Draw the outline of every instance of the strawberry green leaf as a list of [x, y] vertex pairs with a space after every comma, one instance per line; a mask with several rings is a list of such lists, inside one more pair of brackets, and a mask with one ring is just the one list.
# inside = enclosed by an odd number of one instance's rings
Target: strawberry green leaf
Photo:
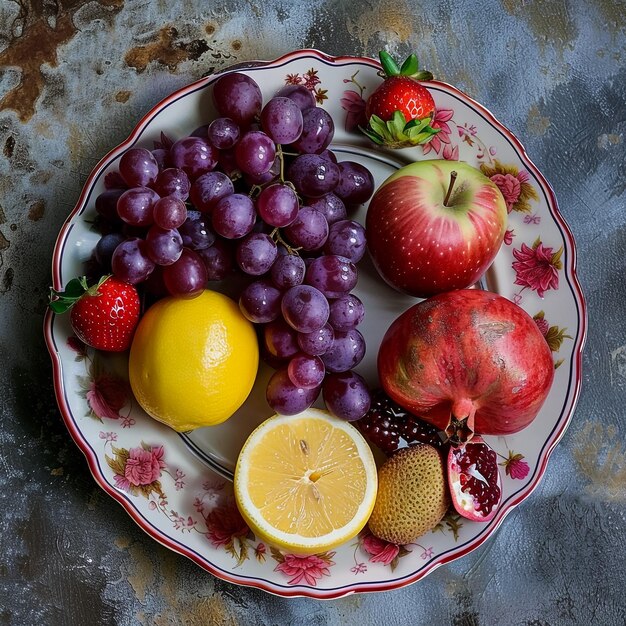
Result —
[[380, 61], [386, 76], [396, 76], [400, 75], [401, 71], [394, 59], [385, 51], [381, 50], [379, 53]]
[[86, 289], [84, 285], [84, 277], [80, 278], [75, 278], [69, 281], [66, 286], [62, 294], [65, 298], [78, 298], [83, 294]]
[[404, 76], [412, 76], [418, 72], [418, 60], [415, 54], [411, 54], [403, 63], [400, 69], [400, 74]]
[[383, 140], [380, 136], [373, 132], [367, 129], [361, 128], [359, 129], [371, 140], [375, 143], [379, 145], [384, 145], [384, 141]]
[[392, 119], [387, 123], [387, 127], [392, 135], [393, 136], [398, 136], [403, 134], [404, 129], [406, 125], [406, 120], [404, 115], [401, 111], [397, 110], [393, 114]]

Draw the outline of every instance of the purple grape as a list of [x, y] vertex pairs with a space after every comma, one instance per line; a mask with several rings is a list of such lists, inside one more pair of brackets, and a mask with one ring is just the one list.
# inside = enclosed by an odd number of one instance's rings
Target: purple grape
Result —
[[347, 204], [361, 204], [367, 202], [374, 192], [374, 179], [370, 171], [364, 166], [358, 163], [351, 161], [345, 161], [338, 164], [340, 172], [340, 179], [338, 184], [335, 189], [335, 193]]
[[365, 315], [365, 309], [361, 300], [355, 294], [348, 294], [334, 300], [330, 304], [330, 309], [329, 322], [335, 330], [342, 331], [346, 331], [354, 328], [361, 323]]
[[330, 115], [323, 109], [319, 107], [311, 107], [303, 111], [303, 130], [299, 139], [292, 144], [295, 149], [302, 153], [320, 153], [326, 149], [332, 140], [334, 133], [334, 124]]
[[118, 245], [124, 241], [125, 237], [120, 233], [114, 232], [102, 236], [96, 245], [94, 255], [97, 262], [105, 273], [111, 270], [111, 262], [113, 254]]
[[274, 163], [276, 155], [276, 148], [274, 143], [268, 135], [261, 131], [249, 131], [243, 135], [235, 147], [235, 156], [238, 167], [243, 173], [255, 176], [259, 176], [269, 171]]
[[277, 319], [281, 311], [281, 292], [272, 285], [269, 281], [264, 280], [260, 280], [249, 284], [241, 293], [239, 301], [240, 310], [247, 319], [254, 323], [266, 323]]
[[347, 331], [335, 331], [335, 335], [332, 343], [330, 347], [321, 357], [328, 372], [344, 372], [353, 368], [362, 360], [365, 354], [365, 341], [362, 334], [356, 329], [351, 329]]
[[145, 293], [158, 299], [170, 295], [165, 285], [163, 275], [163, 268], [157, 265], [143, 284], [143, 288]]
[[281, 161], [277, 154], [273, 163], [269, 170], [259, 175], [254, 175], [247, 173], [243, 173], [243, 179], [247, 186], [250, 187], [256, 185], [260, 186], [268, 184], [278, 178], [281, 168]]
[[283, 316], [288, 324], [298, 332], [307, 333], [313, 332], [318, 330], [327, 322], [329, 315], [329, 303], [322, 293], [313, 287], [306, 285], [298, 285], [287, 290], [282, 298], [281, 307]]
[[366, 250], [366, 235], [364, 227], [356, 221], [348, 220], [342, 220], [336, 222], [329, 227], [329, 234], [324, 247], [324, 252], [328, 254], [341, 256], [347, 258], [354, 263], [360, 261]]
[[355, 286], [357, 282], [357, 268], [346, 258], [334, 255], [326, 255], [317, 258], [312, 261], [308, 267], [305, 277], [305, 283], [315, 287], [328, 298], [338, 298], [352, 290]]
[[145, 227], [153, 224], [153, 208], [155, 203], [160, 199], [157, 193], [153, 190], [147, 187], [137, 187], [125, 191], [119, 198], [117, 204], [117, 211], [120, 218], [125, 222], [133, 226]]
[[204, 263], [197, 253], [187, 248], [183, 248], [180, 258], [174, 263], [163, 268], [163, 277], [166, 288], [171, 295], [176, 296], [190, 298], [198, 296], [205, 289], [207, 281], [207, 271]]
[[337, 221], [346, 219], [347, 213], [344, 202], [335, 194], [331, 192], [316, 199], [307, 199], [305, 205], [319, 211], [325, 216], [328, 223], [330, 225]]
[[236, 257], [237, 263], [243, 272], [250, 275], [257, 276], [264, 274], [269, 271], [277, 257], [277, 248], [276, 244], [272, 238], [266, 234], [253, 232], [240, 241], [236, 250]]
[[371, 393], [364, 378], [355, 372], [347, 371], [347, 372], [329, 374], [323, 383], [322, 392], [327, 409], [335, 416], [349, 421], [354, 421], [360, 419], [369, 411], [371, 404]]
[[212, 213], [212, 221], [214, 230], [220, 235], [228, 239], [235, 239], [240, 238], [251, 232], [255, 224], [256, 218], [256, 213], [254, 205], [252, 201], [247, 195], [235, 193], [220, 199], [214, 207]]
[[169, 149], [163, 148], [158, 148], [151, 151], [153, 156], [158, 164], [159, 172], [169, 167], [170, 162]]
[[278, 256], [271, 268], [271, 279], [275, 286], [280, 289], [287, 289], [302, 284], [306, 270], [306, 266], [304, 260], [300, 257], [294, 254], [285, 254], [287, 255]]
[[325, 218], [319, 211], [304, 206], [299, 212], [295, 220], [284, 229], [284, 233], [292, 244], [296, 247], [300, 247], [306, 251], [311, 251], [320, 249], [324, 244], [328, 236], [329, 229], [328, 224]]
[[333, 191], [339, 181], [339, 167], [334, 163], [315, 154], [302, 154], [295, 158], [288, 170], [288, 178], [293, 184], [297, 192], [304, 196], [313, 198], [317, 198]]
[[275, 96], [289, 98], [295, 102], [302, 112], [309, 108], [317, 106], [316, 105], [315, 97], [311, 91], [302, 85], [286, 85], [277, 92]]
[[220, 199], [234, 193], [234, 187], [230, 178], [223, 173], [218, 171], [212, 171], [198, 177], [191, 186], [190, 195], [191, 202], [199, 211], [209, 213]]
[[152, 184], [156, 179], [159, 172], [159, 167], [157, 161], [151, 152], [144, 148], [131, 148], [122, 155], [119, 165], [119, 172], [125, 183], [130, 187], [146, 187]]
[[158, 200], [153, 207], [153, 218], [156, 225], [164, 229], [171, 229], [178, 228], [186, 221], [188, 214], [187, 209], [184, 201], [175, 196], [167, 196]]
[[163, 198], [169, 196], [174, 196], [184, 201], [188, 198], [191, 185], [188, 177], [184, 170], [177, 168], [167, 168], [160, 172], [152, 186], [155, 191]]
[[283, 183], [275, 183], [263, 189], [259, 195], [256, 202], [257, 210], [260, 217], [269, 225], [281, 228], [289, 225], [296, 219], [299, 209], [299, 204], [297, 196], [292, 187]]
[[328, 160], [336, 164], [338, 163], [337, 157], [333, 151], [327, 148], [320, 153], [319, 154], [320, 157], [326, 160]]
[[214, 243], [211, 247], [196, 251], [202, 259], [206, 267], [209, 281], [221, 281], [232, 272], [234, 266], [232, 250], [226, 241], [222, 239], [216, 239]]
[[221, 77], [215, 82], [213, 90], [213, 99], [220, 116], [230, 118], [241, 127], [247, 127], [261, 111], [262, 101], [262, 93], [257, 83], [251, 78], [243, 73], [231, 72]]
[[301, 110], [294, 100], [286, 97], [277, 96], [270, 99], [263, 108], [261, 114], [261, 125], [263, 129], [274, 142], [281, 144], [291, 144], [299, 138], [302, 132], [303, 126], [303, 118]]
[[120, 243], [115, 250], [112, 256], [111, 263], [113, 274], [121, 281], [131, 284], [136, 284], [146, 280], [155, 267], [154, 262], [149, 258], [147, 254], [145, 241], [138, 238], [130, 238]]
[[300, 353], [290, 359], [287, 369], [290, 381], [297, 387], [308, 389], [319, 388], [324, 379], [325, 373], [325, 367], [323, 362], [319, 356], [314, 356]]
[[105, 175], [104, 180], [104, 186], [106, 190], [119, 189], [124, 190], [128, 188], [127, 184], [126, 184], [121, 176], [118, 171], [110, 171]]
[[286, 368], [278, 370], [273, 374], [268, 383], [266, 393], [266, 398], [268, 403], [272, 410], [279, 414], [286, 415], [295, 415], [309, 408], [315, 401], [319, 394], [320, 388], [306, 389], [300, 387], [296, 387], [290, 380]]
[[179, 229], [182, 240], [184, 246], [195, 251], [198, 251], [212, 246], [215, 240], [215, 234], [211, 228], [209, 219], [205, 216], [201, 214], [196, 216], [195, 212], [190, 212], [188, 217]]
[[211, 145], [208, 140], [198, 137], [186, 137], [175, 142], [170, 151], [172, 165], [176, 168], [184, 170], [191, 182], [201, 175], [214, 169], [215, 165], [217, 164], [218, 150]]
[[210, 142], [214, 146], [220, 150], [224, 150], [232, 148], [237, 142], [240, 136], [240, 131], [239, 127], [232, 119], [225, 117], [220, 117], [212, 121], [208, 128], [207, 135]]
[[163, 266], [170, 265], [178, 260], [182, 254], [183, 246], [183, 239], [178, 230], [174, 229], [166, 230], [156, 226], [152, 226], [146, 236], [146, 252], [149, 257], [155, 264]]
[[309, 333], [298, 333], [297, 341], [301, 350], [306, 353], [313, 356], [321, 356], [329, 349], [332, 344], [334, 337], [334, 331], [332, 327], [328, 322], [323, 327], [316, 331]]
[[120, 197], [125, 193], [126, 189], [107, 189], [98, 195], [95, 201], [95, 207], [98, 214], [111, 220], [118, 220], [119, 216], [117, 210], [117, 203]]
[[218, 165], [222, 172], [226, 174], [230, 178], [234, 180], [242, 176], [236, 161], [234, 148], [226, 150], [220, 150], [218, 157]]
[[299, 348], [297, 340], [298, 333], [281, 318], [277, 319], [265, 325], [263, 331], [264, 345], [268, 352], [273, 356], [281, 359], [290, 358], [299, 352]]
[[203, 139], [207, 139], [209, 124], [203, 124], [190, 133], [190, 136], [194, 137], [198, 137]]

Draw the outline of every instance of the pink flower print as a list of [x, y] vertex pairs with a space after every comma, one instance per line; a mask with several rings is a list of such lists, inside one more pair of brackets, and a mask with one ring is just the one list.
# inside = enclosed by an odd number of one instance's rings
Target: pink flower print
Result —
[[180, 469], [176, 469], [174, 478], [175, 482], [175, 488], [177, 491], [183, 489], [185, 485], [184, 477], [185, 478], [186, 477], [185, 473], [181, 470]]
[[550, 289], [558, 289], [559, 282], [558, 271], [562, 267], [560, 259], [562, 248], [554, 254], [552, 247], [544, 247], [542, 243], [538, 241], [532, 248], [523, 243], [520, 250], [513, 249], [513, 255], [517, 260], [511, 264], [516, 274], [515, 284], [536, 291], [539, 297], [543, 297], [545, 292]]
[[548, 321], [543, 317], [535, 317], [534, 320], [537, 326], [544, 337], [546, 336], [550, 328], [550, 325]]
[[354, 573], [355, 575], [367, 572], [367, 566], [365, 563], [361, 562], [356, 564], [352, 567], [350, 571]]
[[77, 354], [76, 360], [80, 360], [86, 357], [87, 353], [87, 346], [81, 341], [76, 337], [72, 335], [67, 338], [67, 346]]
[[206, 517], [207, 531], [206, 535], [214, 547], [220, 547], [232, 543], [235, 538], [246, 536], [249, 532], [249, 528], [234, 503], [230, 503], [214, 508]]
[[430, 547], [428, 548], [424, 548], [423, 552], [420, 555], [422, 559], [426, 560], [433, 557], [433, 549], [434, 548]]
[[101, 419], [105, 417], [111, 419], [116, 419], [120, 418], [119, 412], [129, 399], [129, 388], [127, 382], [116, 376], [108, 374], [100, 374], [92, 379], [89, 384], [86, 394], [86, 398], [89, 406], [94, 415]]
[[185, 532], [189, 532], [196, 526], [197, 522], [190, 516], [186, 518], [175, 511], [171, 510], [171, 518], [174, 525], [175, 530], [180, 530], [184, 533]]
[[343, 96], [340, 100], [341, 106], [347, 113], [345, 123], [345, 129], [347, 132], [351, 132], [355, 130], [360, 126], [364, 127], [367, 123], [365, 112], [366, 103], [360, 94], [352, 90], [347, 90], [343, 92]]
[[491, 180], [496, 184], [502, 193], [506, 203], [508, 213], [510, 213], [513, 209], [514, 204], [518, 201], [521, 191], [521, 184], [518, 178], [508, 173], [504, 174], [496, 174], [491, 176]]
[[527, 462], [523, 460], [524, 456], [519, 453], [515, 453], [509, 450], [508, 456], [500, 465], [505, 466], [505, 473], [513, 479], [523, 480], [528, 475], [530, 468]]
[[136, 422], [137, 421], [133, 418], [129, 416], [128, 416], [123, 419], [122, 423], [122, 427], [125, 428], [129, 428], [133, 426]]
[[533, 224], [535, 225], [540, 224], [541, 220], [540, 216], [536, 214], [531, 214], [533, 215], [525, 215], [522, 221], [526, 224]]
[[442, 157], [447, 160], [459, 161], [459, 147], [457, 146], [452, 147], [450, 144], [444, 146]]
[[267, 553], [267, 548], [264, 543], [259, 543], [254, 549], [255, 556], [258, 561], [261, 562], [265, 562]]
[[363, 547], [366, 552], [371, 555], [369, 559], [370, 562], [379, 562], [385, 565], [389, 565], [398, 555], [400, 550], [399, 545], [387, 542], [378, 538], [371, 534], [367, 534], [363, 540]]
[[439, 153], [443, 144], [449, 144], [451, 131], [450, 126], [446, 123], [451, 120], [454, 114], [454, 110], [444, 109], [436, 110], [435, 115], [430, 124], [432, 128], [439, 129], [439, 132], [433, 136], [429, 142], [423, 145], [423, 154], [428, 154], [432, 149], [435, 153]]
[[105, 440], [105, 444], [107, 442], [116, 442], [117, 440], [117, 434], [113, 432], [102, 432], [102, 430], [99, 434], [99, 438]]
[[304, 86], [310, 90], [314, 90], [317, 85], [322, 81], [317, 77], [318, 71], [312, 68], [306, 72], [304, 76]]
[[148, 485], [158, 480], [161, 475], [161, 470], [166, 466], [162, 459], [164, 451], [162, 446], [157, 446], [149, 450], [139, 447], [130, 449], [124, 472], [124, 477], [130, 484], [135, 486]]
[[511, 245], [513, 241], [514, 235], [514, 230], [506, 230], [505, 233], [504, 237], [504, 241], [505, 245]]
[[295, 74], [288, 74], [285, 78], [285, 83], [289, 85], [298, 85], [302, 83], [303, 81], [302, 77], [297, 73]]
[[305, 556], [300, 556], [292, 554], [286, 554], [283, 561], [276, 566], [275, 571], [279, 571], [292, 578], [287, 583], [291, 585], [296, 585], [304, 581], [309, 585], [316, 586], [317, 580], [323, 577], [330, 575], [329, 566], [334, 563], [326, 561], [315, 555]]

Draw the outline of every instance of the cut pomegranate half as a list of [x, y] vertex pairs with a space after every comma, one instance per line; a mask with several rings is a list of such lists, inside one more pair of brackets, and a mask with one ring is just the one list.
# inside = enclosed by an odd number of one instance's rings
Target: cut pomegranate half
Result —
[[487, 445], [480, 437], [475, 435], [471, 440], [458, 446], [451, 446], [448, 455], [448, 480], [453, 506], [461, 516], [474, 521], [486, 522], [491, 520], [495, 516], [502, 497], [502, 484], [498, 466], [496, 452]]

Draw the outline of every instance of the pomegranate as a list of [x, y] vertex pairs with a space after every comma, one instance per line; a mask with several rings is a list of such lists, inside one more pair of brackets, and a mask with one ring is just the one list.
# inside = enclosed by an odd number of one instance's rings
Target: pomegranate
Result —
[[386, 395], [382, 389], [377, 389], [372, 392], [371, 406], [366, 415], [354, 423], [364, 436], [386, 454], [390, 455], [402, 448], [415, 445], [419, 443], [428, 444], [438, 449], [443, 447], [444, 443], [439, 430], [432, 425], [411, 414], [395, 403]]
[[383, 338], [378, 355], [378, 371], [382, 386], [388, 395], [405, 409], [446, 431], [453, 445], [469, 440], [474, 434], [503, 435], [517, 432], [532, 422], [546, 399], [554, 377], [554, 365], [549, 347], [533, 319], [521, 308], [505, 298], [491, 292], [469, 289], [448, 292], [434, 296], [411, 307], [394, 321]]
[[488, 522], [495, 516], [502, 497], [502, 487], [496, 452], [487, 445], [478, 435], [471, 440], [458, 446], [452, 446], [449, 451], [447, 468], [448, 474], [448, 482], [453, 506], [460, 515], [474, 521]]

